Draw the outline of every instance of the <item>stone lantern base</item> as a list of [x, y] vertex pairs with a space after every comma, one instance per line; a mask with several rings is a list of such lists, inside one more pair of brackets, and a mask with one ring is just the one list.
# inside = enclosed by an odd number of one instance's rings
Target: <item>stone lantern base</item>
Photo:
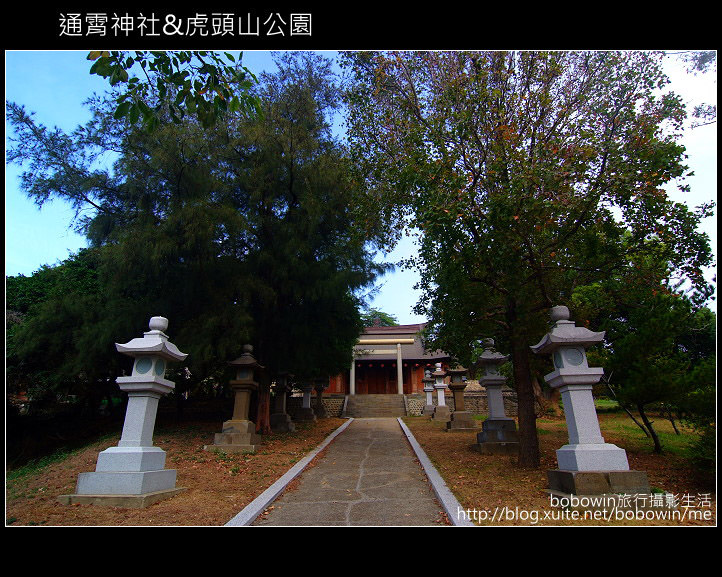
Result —
[[300, 421], [304, 422], [309, 421], [316, 421], [317, 417], [312, 407], [301, 407], [295, 412], [293, 417], [295, 421]]
[[558, 465], [560, 470], [579, 471], [628, 471], [629, 467], [625, 450], [613, 444], [603, 442], [599, 443], [567, 444], [556, 451]]
[[211, 451], [222, 451], [228, 453], [254, 453], [261, 442], [261, 437], [256, 432], [256, 424], [247, 420], [228, 420], [223, 423], [222, 432], [214, 434], [214, 444], [204, 446], [204, 450]]
[[446, 427], [447, 432], [465, 432], [478, 430], [475, 419], [473, 417], [473, 413], [466, 411], [456, 411], [451, 413], [450, 420], [447, 422]]
[[445, 421], [443, 422], [449, 421], [451, 413], [450, 408], [446, 405], [440, 405], [435, 407], [433, 412], [432, 419], [440, 421]]
[[547, 476], [549, 483], [549, 493], [557, 496], [588, 495], [650, 495], [650, 488], [646, 472], [629, 470], [626, 451], [610, 443], [591, 443], [589, 444], [568, 444], [557, 450], [557, 458], [559, 469], [547, 471]]
[[425, 405], [422, 411], [422, 415], [430, 417], [432, 417], [434, 413], [435, 407], [436, 406], [432, 404], [430, 404]]
[[488, 419], [482, 423], [482, 431], [477, 434], [477, 443], [476, 448], [483, 454], [496, 454], [512, 455], [517, 454], [519, 449], [518, 433], [515, 421], [510, 418], [499, 418], [497, 419]]
[[59, 496], [58, 500], [64, 504], [88, 504], [132, 508], [141, 508], [171, 497], [186, 489], [175, 487], [177, 470], [164, 468], [166, 453], [157, 447], [110, 447], [99, 454], [95, 472], [79, 473], [75, 494]]
[[594, 495], [617, 494], [629, 495], [642, 494], [649, 495], [651, 491], [648, 480], [647, 473], [642, 471], [573, 471], [556, 469], [547, 471], [547, 476], [550, 488], [549, 492], [556, 495]]
[[106, 495], [88, 495], [82, 494], [62, 495], [57, 498], [59, 502], [66, 505], [84, 504], [89, 505], [128, 508], [145, 508], [155, 503], [172, 497], [186, 489], [184, 488], [174, 488], [161, 491], [146, 493], [139, 495], [124, 495], [120, 494]]
[[293, 432], [296, 430], [295, 425], [291, 418], [289, 414], [285, 413], [274, 413], [270, 415], [270, 425], [273, 432]]

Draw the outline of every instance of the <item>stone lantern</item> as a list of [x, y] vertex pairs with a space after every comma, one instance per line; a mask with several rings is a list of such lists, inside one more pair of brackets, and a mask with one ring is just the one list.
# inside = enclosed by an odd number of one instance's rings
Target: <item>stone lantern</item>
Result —
[[302, 406], [294, 414], [294, 420], [299, 421], [316, 421], [317, 419], [316, 415], [311, 405], [311, 393], [313, 389], [313, 385], [309, 380], [304, 380], [300, 385], [303, 394], [302, 399]]
[[452, 392], [454, 399], [454, 411], [450, 414], [450, 419], [447, 423], [447, 431], [472, 431], [477, 429], [472, 413], [465, 410], [464, 391], [466, 387], [466, 378], [469, 370], [461, 366], [447, 371], [451, 379], [449, 386]]
[[436, 370], [432, 374], [435, 380], [434, 387], [437, 393], [437, 405], [432, 416], [433, 419], [447, 422], [450, 416], [450, 411], [445, 401], [445, 394], [447, 387], [444, 379], [447, 373], [442, 370], [442, 363], [436, 363], [435, 366]]
[[435, 408], [433, 401], [434, 382], [436, 382], [432, 376], [430, 370], [426, 370], [423, 380], [422, 380], [424, 385], [423, 389], [425, 393], [426, 397], [426, 403], [423, 409], [422, 414], [426, 416], [432, 416]]
[[175, 487], [176, 470], [164, 469], [166, 454], [162, 449], [153, 446], [153, 436], [159, 398], [175, 389], [175, 383], [164, 378], [167, 362], [183, 361], [188, 355], [179, 351], [164, 332], [168, 326], [168, 319], [157, 316], [150, 319], [148, 332], [124, 344], [116, 344], [116, 350], [135, 359], [131, 376], [121, 376], [116, 379], [120, 389], [128, 394], [128, 401], [121, 439], [116, 447], [111, 447], [99, 453], [95, 472], [79, 474], [76, 493], [60, 500], [68, 503], [88, 503], [127, 507], [143, 507], [164, 498], [172, 496], [181, 490]]
[[576, 327], [566, 306], [555, 306], [551, 312], [551, 319], [556, 325], [537, 345], [530, 347], [535, 354], [552, 354], [555, 370], [543, 377], [552, 388], [560, 388], [570, 442], [556, 451], [559, 469], [548, 473], [551, 489], [564, 493], [580, 494], [650, 492], [645, 472], [630, 471], [626, 453], [623, 449], [605, 442], [600, 429], [591, 388], [603, 375], [603, 368], [589, 367], [586, 352], [587, 347], [603, 342], [605, 332], [593, 332], [583, 327]]
[[317, 418], [324, 418], [328, 416], [327, 412], [323, 403], [323, 392], [329, 385], [328, 379], [320, 377], [313, 380], [313, 385], [316, 392], [316, 403], [314, 412]]
[[510, 359], [508, 355], [504, 355], [495, 350], [495, 343], [493, 339], [483, 339], [484, 350], [478, 360], [478, 362], [484, 372], [478, 383], [486, 389], [487, 397], [488, 417], [482, 424], [482, 431], [477, 434], [478, 448], [482, 454], [517, 454], [519, 446], [516, 424], [513, 418], [506, 416], [502, 389], [506, 383], [507, 378], [499, 373], [499, 367]]
[[253, 347], [247, 344], [243, 346], [243, 354], [238, 358], [228, 364], [236, 368], [236, 378], [229, 383], [234, 394], [234, 404], [232, 418], [222, 424], [222, 433], [216, 433], [214, 437], [214, 445], [205, 445], [204, 450], [222, 451], [228, 453], [254, 453], [261, 441], [261, 437], [256, 433], [256, 424], [249, 419], [250, 400], [253, 392], [258, 390], [259, 385], [256, 379], [256, 371], [263, 370], [263, 368], [252, 355]]
[[287, 395], [291, 388], [289, 383], [294, 376], [285, 372], [280, 372], [277, 378], [273, 388], [275, 395], [274, 411], [270, 416], [270, 423], [271, 427], [274, 432], [291, 432], [295, 431], [295, 425], [292, 420], [286, 409], [287, 401]]

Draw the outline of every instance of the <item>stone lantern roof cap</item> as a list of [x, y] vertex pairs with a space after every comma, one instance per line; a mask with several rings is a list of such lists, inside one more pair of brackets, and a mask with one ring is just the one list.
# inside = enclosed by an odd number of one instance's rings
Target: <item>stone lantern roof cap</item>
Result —
[[167, 329], [168, 321], [165, 317], [151, 317], [149, 324], [150, 331], [144, 332], [143, 338], [135, 338], [124, 344], [116, 343], [116, 348], [118, 352], [134, 357], [148, 355], [155, 355], [170, 361], [182, 361], [187, 357], [187, 353], [182, 353], [175, 345], [168, 340], [168, 336], [163, 331]]
[[490, 338], [481, 340], [485, 348], [480, 356], [479, 355], [478, 361], [485, 365], [502, 364], [510, 358], [510, 355], [504, 355], [495, 350], [495, 341]]
[[228, 363], [229, 365], [236, 366], [252, 368], [256, 368], [263, 369], [264, 367], [260, 365], [252, 355], [253, 347], [250, 345], [244, 345], [242, 355], [238, 358]]
[[507, 361], [510, 355], [504, 355], [496, 351], [488, 350], [488, 349], [483, 351], [479, 358], [480, 361], [485, 364], [501, 364]]
[[467, 369], [460, 365], [457, 366], [453, 368], [449, 368], [447, 371], [447, 374], [461, 374], [463, 375], [468, 373], [468, 369]]
[[558, 306], [552, 308], [551, 319], [555, 321], [555, 325], [550, 332], [545, 335], [538, 344], [531, 347], [534, 353], [539, 354], [544, 354], [553, 352], [562, 346], [569, 345], [573, 345], [582, 346], [586, 348], [603, 341], [605, 332], [595, 332], [583, 327], [577, 327], [574, 322], [569, 320], [570, 316], [569, 309], [565, 306]]

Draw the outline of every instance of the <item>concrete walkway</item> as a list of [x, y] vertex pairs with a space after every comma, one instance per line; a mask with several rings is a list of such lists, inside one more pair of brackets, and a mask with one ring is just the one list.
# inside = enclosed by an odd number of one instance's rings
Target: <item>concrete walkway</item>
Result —
[[[407, 429], [395, 418], [361, 418], [354, 420], [328, 444], [325, 451], [297, 477], [297, 486], [289, 488], [276, 499], [261, 504], [265, 509], [265, 513], [243, 511], [228, 525], [251, 524], [258, 526], [318, 526], [341, 525], [368, 526], [438, 526], [444, 524], [444, 510], [450, 507], [444, 503], [446, 487], [433, 487], [420, 464], [412, 447], [415, 443]], [[440, 479], [434, 470], [431, 476], [438, 483]], [[429, 464], [427, 459], [422, 455], [420, 460]]]

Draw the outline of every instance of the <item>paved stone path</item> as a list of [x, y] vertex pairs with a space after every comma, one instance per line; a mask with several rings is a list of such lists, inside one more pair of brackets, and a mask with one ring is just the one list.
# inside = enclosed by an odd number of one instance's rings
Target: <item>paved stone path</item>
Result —
[[286, 491], [252, 524], [256, 526], [317, 526], [340, 525], [383, 526], [440, 525], [443, 518], [442, 509], [397, 420], [393, 418], [359, 418], [354, 420], [296, 480], [297, 486]]

